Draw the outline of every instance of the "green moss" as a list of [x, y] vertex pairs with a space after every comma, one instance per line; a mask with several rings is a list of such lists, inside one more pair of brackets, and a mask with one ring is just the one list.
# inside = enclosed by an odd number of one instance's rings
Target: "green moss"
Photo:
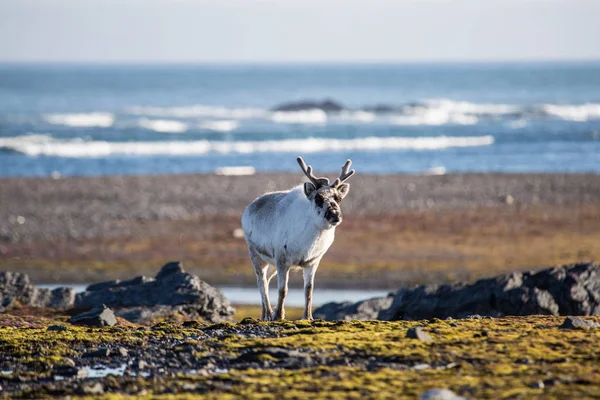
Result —
[[[264, 369], [230, 369], [227, 373], [206, 375], [182, 373], [158, 375], [152, 378], [107, 378], [103, 383], [107, 392], [131, 393], [152, 398], [279, 398], [283, 396], [301, 398], [364, 398], [375, 397], [414, 398], [429, 388], [448, 388], [464, 396], [474, 398], [592, 398], [600, 395], [600, 330], [559, 330], [562, 318], [541, 316], [483, 319], [384, 322], [380, 321], [345, 322], [305, 321], [260, 322], [249, 318], [237, 324], [224, 323], [207, 326], [199, 324], [160, 323], [149, 329], [132, 326], [120, 326], [101, 329], [70, 326], [65, 332], [46, 331], [46, 327], [56, 322], [50, 319], [29, 317], [4, 316], [0, 320], [0, 353], [6, 359], [18, 360], [18, 366], [9, 378], [17, 377], [35, 382], [49, 375], [52, 365], [63, 363], [65, 358], [78, 359], [84, 351], [101, 346], [125, 345], [142, 349], [157, 343], [179, 340], [171, 349], [173, 353], [192, 351], [194, 358], [232, 359], [248, 351], [266, 347], [295, 348], [315, 359], [328, 360], [325, 365], [296, 369], [278, 368], [279, 359], [269, 354], [260, 354], [257, 360], [266, 364]], [[432, 343], [406, 338], [407, 329], [421, 325], [433, 338]], [[271, 332], [259, 338], [241, 334], [242, 329], [255, 329]], [[44, 397], [39, 389], [21, 396]], [[206, 333], [218, 331], [218, 336], [207, 338]], [[119, 398], [118, 394], [106, 393], [105, 398]], [[348, 359], [353, 367], [336, 361]]]

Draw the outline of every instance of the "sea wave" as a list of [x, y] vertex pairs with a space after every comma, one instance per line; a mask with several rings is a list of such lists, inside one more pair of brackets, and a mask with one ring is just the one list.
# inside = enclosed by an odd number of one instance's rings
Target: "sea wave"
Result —
[[162, 133], [185, 133], [188, 129], [188, 125], [184, 122], [173, 120], [153, 120], [144, 118], [139, 120], [138, 125], [144, 128], [151, 130]]
[[270, 119], [277, 123], [300, 124], [323, 124], [327, 123], [328, 118], [327, 114], [324, 110], [312, 109], [314, 110], [298, 111], [279, 111], [272, 113]]
[[350, 139], [335, 139], [313, 138], [286, 140], [260, 141], [167, 141], [145, 142], [114, 142], [74, 139], [57, 139], [47, 135], [32, 134], [18, 137], [0, 138], [0, 149], [19, 152], [31, 156], [50, 156], [84, 158], [89, 157], [101, 157], [113, 155], [200, 155], [210, 153], [240, 153], [244, 154], [270, 152], [299, 152], [308, 153], [334, 151], [371, 150], [437, 150], [455, 147], [467, 147], [488, 146], [494, 143], [493, 136], [467, 137], [451, 137], [447, 136], [425, 137], [373, 137]]
[[476, 103], [465, 101], [458, 101], [450, 99], [440, 98], [426, 100], [423, 104], [414, 106], [414, 108], [420, 108], [424, 107], [429, 109], [442, 110], [448, 113], [454, 113], [478, 115], [504, 115], [517, 113], [522, 111], [522, 106], [512, 104], [494, 103]]
[[239, 127], [239, 122], [234, 120], [211, 120], [207, 121], [204, 121], [199, 124], [199, 128], [219, 132], [229, 132], [234, 130]]
[[558, 117], [564, 120], [583, 122], [596, 119], [600, 119], [600, 104], [596, 103], [588, 103], [580, 105], [565, 105], [545, 104], [540, 107], [547, 115]]
[[115, 118], [114, 114], [103, 112], [93, 112], [89, 113], [77, 113], [55, 114], [46, 114], [43, 116], [46, 121], [52, 124], [63, 125], [74, 127], [110, 127], [113, 125]]
[[189, 105], [191, 106], [168, 107], [136, 106], [127, 107], [125, 111], [130, 114], [158, 117], [172, 117], [185, 118], [204, 117], [234, 119], [242, 119], [263, 118], [269, 115], [268, 110], [260, 108], [234, 108], [198, 105]]

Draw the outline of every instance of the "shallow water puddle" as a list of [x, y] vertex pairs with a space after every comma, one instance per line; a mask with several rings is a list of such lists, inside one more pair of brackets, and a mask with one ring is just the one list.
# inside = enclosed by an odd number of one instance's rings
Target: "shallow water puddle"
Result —
[[127, 367], [126, 363], [120, 366], [115, 368], [102, 365], [95, 365], [91, 367], [82, 367], [87, 373], [87, 378], [103, 378], [109, 375], [123, 376]]
[[84, 366], [79, 368], [78, 374], [71, 376], [55, 375], [54, 377], [55, 381], [60, 381], [73, 378], [75, 379], [80, 378], [103, 378], [109, 375], [119, 376], [123, 376], [128, 365], [123, 364], [118, 367], [110, 367], [100, 364], [92, 366]]
[[[359, 301], [377, 297], [384, 297], [388, 295], [389, 291], [368, 289], [369, 290], [351, 289], [315, 289], [313, 296], [313, 303], [316, 307], [329, 302]], [[219, 286], [219, 288], [231, 303], [239, 304], [260, 305], [261, 303], [260, 296], [257, 288], [253, 287], [241, 287]], [[286, 305], [300, 307], [304, 306], [304, 290], [301, 288], [289, 288], [286, 300]], [[50, 289], [52, 290], [62, 286], [73, 287], [78, 294], [86, 290], [87, 285], [81, 284], [40, 284], [36, 287]], [[276, 289], [271, 287], [269, 293], [270, 299], [277, 299], [278, 295]]]

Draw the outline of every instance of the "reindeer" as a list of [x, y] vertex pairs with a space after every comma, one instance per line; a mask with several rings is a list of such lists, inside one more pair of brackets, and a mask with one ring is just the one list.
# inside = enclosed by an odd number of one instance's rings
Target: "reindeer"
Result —
[[[326, 177], [315, 177], [311, 166], [307, 166], [302, 157], [298, 157], [297, 162], [310, 181], [285, 191], [267, 193], [254, 200], [246, 209], [242, 217], [242, 226], [251, 261], [254, 267], [262, 302], [262, 320], [281, 320], [285, 319], [284, 304], [288, 288], [289, 272], [292, 267], [303, 269], [305, 304], [303, 319], [312, 319], [312, 297], [315, 273], [323, 256], [334, 241], [335, 228], [342, 222], [342, 212], [339, 204], [348, 194], [350, 187], [345, 181], [355, 174], [355, 170], [349, 170], [352, 161], [347, 160], [339, 177], [331, 184]], [[276, 274], [278, 278], [278, 302], [273, 312], [269, 299], [268, 288], [270, 281]], [[269, 266], [275, 266], [275, 271], [268, 275]]]

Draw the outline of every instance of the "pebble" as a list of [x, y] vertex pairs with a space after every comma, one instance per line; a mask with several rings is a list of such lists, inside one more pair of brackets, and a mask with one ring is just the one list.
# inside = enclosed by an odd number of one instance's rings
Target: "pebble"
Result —
[[244, 233], [242, 229], [240, 228], [236, 228], [238, 229], [233, 230], [232, 235], [233, 238], [238, 239], [243, 239], [244, 237]]
[[420, 395], [419, 399], [424, 400], [466, 400], [464, 397], [456, 395], [454, 392], [448, 389], [430, 389]]
[[104, 393], [104, 389], [103, 385], [99, 382], [95, 382], [95, 383], [86, 384], [81, 387], [80, 389], [80, 393], [90, 395], [99, 395]]
[[433, 340], [429, 334], [424, 331], [422, 327], [418, 326], [408, 329], [406, 336], [407, 338], [411, 338], [420, 340], [426, 342], [430, 342]]

